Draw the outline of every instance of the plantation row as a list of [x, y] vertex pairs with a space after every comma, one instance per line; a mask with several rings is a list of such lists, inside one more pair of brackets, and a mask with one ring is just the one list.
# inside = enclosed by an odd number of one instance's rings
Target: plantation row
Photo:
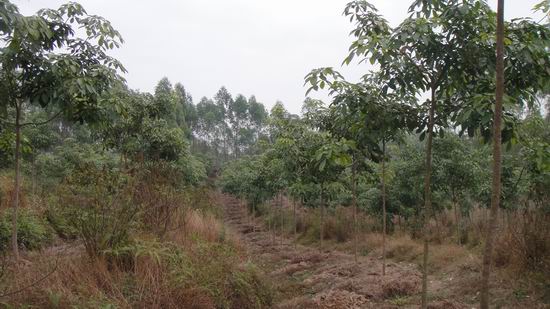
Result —
[[[329, 107], [318, 101], [307, 99], [302, 108], [302, 117], [297, 118], [276, 106], [272, 112], [269, 143], [260, 144], [262, 153], [230, 163], [221, 177], [224, 190], [247, 200], [252, 211], [279, 194], [284, 194], [304, 207], [319, 208], [318, 238], [322, 247], [326, 220], [340, 206], [352, 206], [353, 233], [357, 233], [357, 210], [378, 219], [374, 228], [382, 231], [384, 237], [397, 223], [415, 238], [422, 236], [424, 242], [422, 307], [426, 309], [428, 298], [428, 245], [432, 240], [452, 237], [456, 243], [484, 247], [483, 274], [480, 287], [482, 308], [488, 307], [490, 266], [498, 257], [494, 255], [494, 238], [498, 239], [507, 260], [514, 260], [521, 271], [538, 273], [537, 277], [549, 277], [550, 265], [548, 258], [550, 247], [549, 213], [550, 163], [549, 117], [543, 118], [545, 97], [550, 89], [549, 53], [550, 33], [548, 26], [528, 19], [519, 19], [497, 25], [496, 13], [483, 1], [414, 1], [409, 9], [410, 16], [392, 28], [372, 5], [365, 1], [351, 1], [343, 13], [355, 24], [351, 34], [355, 38], [343, 63], [348, 65], [355, 59], [377, 65], [377, 69], [366, 73], [358, 83], [350, 82], [332, 68], [315, 69], [304, 78], [310, 92], [327, 88], [333, 99]], [[505, 30], [498, 53], [503, 58], [495, 57], [495, 32], [503, 26]], [[452, 228], [442, 235], [440, 226], [449, 227], [447, 210], [452, 210]], [[473, 215], [490, 207], [484, 218]], [[502, 106], [495, 107], [495, 91]], [[536, 8], [547, 11], [548, 7], [542, 3]], [[383, 273], [385, 266], [385, 247], [383, 243]], [[501, 160], [501, 143], [506, 146]], [[500, 207], [503, 215], [501, 220], [497, 214]]]
[[[428, 275], [434, 259], [443, 259], [442, 247], [452, 243], [454, 252], [484, 260], [473, 283], [482, 308], [498, 303], [489, 299], [490, 265], [505, 269], [526, 282], [535, 303], [544, 302], [550, 283], [550, 123], [548, 97], [550, 90], [550, 28], [540, 20], [520, 19], [506, 22], [483, 1], [413, 1], [407, 18], [394, 28], [366, 1], [351, 1], [343, 13], [353, 22], [352, 43], [343, 64], [367, 61], [376, 66], [357, 82], [349, 82], [333, 68], [316, 68], [304, 78], [309, 91], [328, 90], [332, 101], [328, 106], [318, 100], [305, 98], [301, 115], [291, 115], [279, 101], [269, 110], [253, 96], [232, 96], [224, 86], [211, 98], [202, 98], [196, 103], [182, 84], [161, 79], [152, 93], [138, 92], [126, 86], [124, 65], [108, 54], [123, 44], [122, 36], [105, 18], [87, 13], [81, 5], [73, 2], [26, 17], [9, 0], [0, 1], [0, 305], [8, 307], [260, 308], [275, 305], [277, 294], [266, 281], [261, 270], [251, 263], [244, 247], [222, 222], [226, 198], [219, 193], [220, 189], [244, 201], [254, 221], [261, 217], [270, 231], [280, 229], [297, 241], [324, 248], [352, 240], [356, 263], [358, 255], [378, 254], [378, 234], [381, 238], [381, 269], [384, 277], [388, 259], [420, 262], [423, 271], [422, 308], [428, 306]], [[528, 299], [522, 287], [513, 291], [521, 301]], [[544, 1], [535, 8], [547, 15], [549, 7]], [[231, 201], [236, 220], [242, 218]], [[432, 256], [427, 253], [429, 244], [435, 244]]]

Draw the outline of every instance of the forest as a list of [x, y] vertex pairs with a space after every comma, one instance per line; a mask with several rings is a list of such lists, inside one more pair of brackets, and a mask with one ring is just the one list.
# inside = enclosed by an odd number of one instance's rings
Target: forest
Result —
[[[497, 12], [484, 0], [412, 0], [406, 18], [393, 27], [370, 1], [355, 0], [342, 7], [343, 17], [351, 22], [350, 43], [347, 56], [337, 59], [345, 67], [370, 63], [359, 80], [348, 80], [338, 67], [320, 67], [304, 73], [304, 98], [299, 114], [291, 113], [282, 101], [263, 104], [252, 94], [233, 94], [224, 85], [211, 97], [196, 98], [182, 83], [161, 76], [151, 92], [132, 89], [126, 79], [130, 73], [112, 53], [125, 48], [123, 36], [107, 19], [89, 12], [77, 1], [25, 15], [10, 0], [0, 0], [0, 308], [491, 308], [550, 308], [550, 2], [542, 1], [532, 9], [546, 17], [538, 21], [530, 18], [504, 19], [504, 0], [498, 0]], [[313, 98], [320, 92], [328, 93], [328, 101]]]

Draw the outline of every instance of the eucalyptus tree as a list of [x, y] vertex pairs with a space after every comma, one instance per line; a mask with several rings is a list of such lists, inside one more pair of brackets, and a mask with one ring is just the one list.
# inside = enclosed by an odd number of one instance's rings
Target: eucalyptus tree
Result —
[[233, 138], [232, 133], [229, 127], [229, 123], [233, 122], [234, 116], [231, 106], [234, 104], [234, 99], [227, 89], [223, 85], [214, 96], [214, 102], [220, 111], [222, 116], [222, 120], [217, 125], [217, 131], [222, 141], [222, 152], [225, 159], [227, 159], [229, 151], [228, 148], [228, 141]]
[[256, 100], [255, 96], [251, 96], [248, 100], [248, 107], [249, 119], [250, 123], [249, 126], [253, 128], [254, 135], [252, 143], [257, 142], [262, 135], [266, 133], [264, 129], [269, 115], [264, 105]]
[[231, 129], [233, 138], [233, 153], [234, 157], [239, 157], [241, 151], [241, 147], [248, 139], [249, 135], [246, 129], [246, 125], [249, 119], [249, 107], [247, 99], [242, 95], [239, 94], [231, 103], [229, 107], [229, 111], [232, 116], [229, 121], [231, 125]]
[[0, 56], [0, 94], [3, 98], [1, 106], [4, 116], [9, 108], [13, 109], [15, 120], [12, 124], [15, 132], [15, 186], [13, 204], [12, 248], [15, 256], [18, 257], [17, 231], [17, 215], [19, 203], [20, 187], [21, 128], [42, 123], [24, 122], [24, 112], [29, 105], [59, 110], [52, 118], [63, 114], [67, 119], [84, 122], [97, 120], [99, 108], [98, 104], [100, 97], [110, 90], [113, 85], [122, 81], [118, 73], [126, 69], [115, 59], [108, 55], [107, 51], [119, 46], [123, 41], [120, 35], [106, 19], [96, 15], [89, 15], [80, 4], [73, 2], [63, 5], [58, 9], [44, 9], [31, 16], [25, 16], [18, 12], [17, 7], [6, 0], [2, 0], [0, 7], [0, 40], [4, 43]]
[[181, 114], [183, 115], [183, 119], [178, 119], [178, 123], [180, 126], [184, 126], [185, 130], [187, 136], [191, 139], [193, 138], [193, 133], [196, 129], [198, 118], [197, 113], [192, 97], [190, 93], [186, 91], [185, 87], [180, 83], [176, 83], [174, 86], [174, 92], [176, 99], [176, 104], [178, 105], [178, 109], [181, 108]]
[[210, 99], [203, 97], [196, 106], [197, 116], [198, 119], [196, 132], [200, 138], [207, 142], [216, 154], [219, 155], [220, 138], [219, 131], [220, 126], [223, 126], [222, 122], [224, 122], [224, 111]]

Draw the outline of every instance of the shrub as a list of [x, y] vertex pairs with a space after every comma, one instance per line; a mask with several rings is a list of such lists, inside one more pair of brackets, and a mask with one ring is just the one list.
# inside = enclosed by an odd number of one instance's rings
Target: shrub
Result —
[[77, 231], [83, 242], [89, 257], [97, 257], [104, 251], [126, 245], [130, 240], [130, 231], [136, 228], [138, 224], [137, 217], [140, 209], [133, 201], [136, 191], [133, 183], [134, 179], [130, 175], [126, 175], [113, 169], [99, 168], [92, 164], [81, 166], [73, 171], [58, 189], [59, 203], [70, 219], [68, 224]]
[[[18, 223], [18, 244], [20, 248], [32, 250], [41, 248], [51, 242], [53, 238], [53, 234], [51, 230], [41, 217], [27, 210], [24, 209], [19, 211], [17, 225]], [[11, 211], [4, 211], [0, 218], [0, 251], [8, 250], [11, 241], [12, 223]]]

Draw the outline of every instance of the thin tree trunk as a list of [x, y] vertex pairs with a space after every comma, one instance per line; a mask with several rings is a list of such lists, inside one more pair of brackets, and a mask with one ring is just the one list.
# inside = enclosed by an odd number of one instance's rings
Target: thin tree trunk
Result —
[[482, 278], [480, 305], [481, 309], [489, 309], [489, 285], [494, 238], [496, 232], [497, 226], [498, 211], [500, 202], [501, 186], [501, 166], [502, 162], [501, 147], [501, 132], [502, 110], [504, 90], [504, 0], [498, 0], [497, 17], [496, 78], [496, 95], [493, 132], [494, 136], [493, 143], [493, 166], [492, 189], [491, 204], [489, 224], [486, 234], [484, 255], [483, 259]]
[[321, 252], [323, 247], [324, 229], [324, 209], [323, 190], [323, 185], [321, 182], [320, 189], [320, 250]]
[[386, 200], [385, 177], [385, 158], [386, 154], [385, 139], [383, 139], [382, 142], [383, 157], [382, 160], [382, 175], [381, 179], [382, 187], [382, 197], [383, 219], [383, 242], [382, 246], [383, 252], [383, 261], [382, 272], [383, 276], [385, 275], [386, 263], [386, 234], [387, 230], [386, 215], [387, 217], [386, 210]]
[[357, 218], [357, 195], [356, 168], [356, 160], [355, 155], [353, 155], [352, 160], [352, 195], [353, 217], [353, 222], [354, 244], [354, 260], [357, 265], [358, 262], [358, 245]]
[[[270, 221], [270, 229], [272, 242], [273, 246], [275, 243], [275, 239], [276, 225], [275, 227], [276, 215], [277, 211], [276, 206], [276, 202], [277, 198], [275, 196], [272, 204], [272, 217]], [[274, 206], [275, 209], [273, 209]]]
[[12, 225], [12, 248], [15, 259], [19, 259], [18, 238], [18, 228], [17, 224], [18, 218], [18, 213], [20, 193], [20, 160], [21, 128], [20, 124], [21, 120], [21, 104], [18, 102], [16, 102], [16, 108], [15, 131], [16, 135], [15, 156], [15, 185], [13, 194]]
[[256, 204], [254, 203], [252, 203], [252, 231], [255, 232], [255, 210]]
[[284, 220], [283, 203], [283, 195], [284, 194], [280, 193], [280, 207], [281, 225], [281, 232], [280, 243], [281, 247], [283, 245], [284, 233]]
[[423, 237], [424, 239], [422, 277], [422, 302], [421, 309], [427, 309], [428, 283], [428, 273], [427, 269], [428, 265], [429, 235], [429, 228], [428, 228], [432, 205], [431, 196], [431, 184], [432, 162], [432, 149], [433, 137], [434, 117], [436, 104], [435, 97], [435, 92], [436, 90], [432, 83], [430, 108], [429, 111], [429, 115], [426, 148], [426, 161], [424, 185], [424, 226]]
[[460, 225], [459, 212], [457, 204], [456, 199], [453, 199], [453, 203], [455, 215], [456, 232], [457, 238], [457, 244], [460, 245], [461, 245], [460, 229]]
[[294, 248], [296, 248], [297, 240], [297, 223], [296, 206], [296, 202], [293, 198], [292, 200], [293, 208], [293, 213], [294, 237]]
[[31, 166], [32, 164], [32, 193], [34, 199], [36, 194], [37, 180], [36, 161], [36, 157], [34, 153], [32, 156]]

